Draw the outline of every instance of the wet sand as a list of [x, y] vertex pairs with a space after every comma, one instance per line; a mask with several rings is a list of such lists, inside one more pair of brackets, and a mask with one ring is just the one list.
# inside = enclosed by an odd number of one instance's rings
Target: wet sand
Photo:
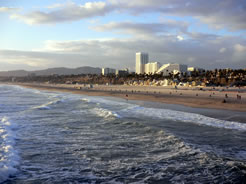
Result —
[[[16, 83], [16, 85], [20, 85], [25, 87], [34, 88], [42, 90], [48, 90], [55, 91], [70, 92], [78, 94], [82, 94], [92, 96], [106, 96], [122, 98], [128, 100], [134, 100], [155, 102], [159, 102], [169, 104], [177, 104], [186, 106], [190, 107], [203, 108], [220, 109], [246, 112], [246, 97], [245, 88], [240, 89], [240, 92], [234, 88], [225, 89], [219, 88], [212, 89], [210, 88], [204, 88], [201, 90], [198, 88], [180, 88], [176, 89], [172, 87], [166, 87], [144, 86], [129, 86], [119, 85], [105, 86], [107, 85], [94, 86], [93, 88], [83, 87], [76, 85], [53, 84], [21, 83]], [[241, 99], [237, 99], [237, 95], [241, 95]]]

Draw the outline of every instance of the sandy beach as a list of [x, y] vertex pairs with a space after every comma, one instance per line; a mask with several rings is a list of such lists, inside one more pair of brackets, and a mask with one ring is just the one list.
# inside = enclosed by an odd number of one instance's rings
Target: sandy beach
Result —
[[[106, 86], [108, 85], [97, 85], [92, 88], [77, 85], [59, 84], [53, 84], [21, 83], [14, 84], [30, 88], [34, 88], [42, 90], [60, 91], [86, 95], [93, 96], [108, 96], [122, 98], [128, 100], [136, 100], [158, 102], [170, 104], [178, 104], [191, 107], [206, 108], [232, 110], [246, 112], [246, 97], [245, 88], [238, 89], [234, 88], [201, 88], [189, 88], [179, 87], [176, 89], [173, 87], [149, 86], [136, 86], [114, 85]], [[238, 99], [238, 95], [242, 98]]]

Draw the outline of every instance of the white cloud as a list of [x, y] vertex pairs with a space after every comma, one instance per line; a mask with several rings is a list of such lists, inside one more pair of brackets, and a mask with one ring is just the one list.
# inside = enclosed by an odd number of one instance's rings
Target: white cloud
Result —
[[[56, 3], [58, 4], [53, 4], [48, 6], [47, 8], [49, 9], [53, 9], [60, 8], [66, 6], [66, 4], [62, 4]], [[71, 2], [70, 1], [70, 3], [71, 3]], [[67, 4], [68, 4], [68, 3], [67, 2]]]
[[100, 21], [100, 19], [91, 19], [87, 21], [91, 24], [98, 24]]
[[234, 44], [233, 49], [234, 49], [233, 56], [231, 56], [235, 59], [231, 62], [235, 64], [236, 63], [239, 61], [242, 61], [243, 63], [242, 67], [240, 68], [245, 68], [246, 66], [246, 43], [242, 44], [243, 43], [236, 43], [238, 44]]
[[49, 65], [55, 61], [51, 59], [49, 59], [49, 55], [47, 54], [36, 52], [19, 51], [13, 50], [0, 50], [0, 63], [4, 63], [12, 66], [16, 65], [20, 65], [24, 67], [25, 68], [41, 68]]
[[[99, 16], [103, 16], [114, 11], [131, 13], [133, 15], [138, 15], [157, 12], [167, 15], [178, 16], [182, 17], [187, 16], [195, 18], [217, 29], [228, 29], [231, 31], [236, 31], [241, 30], [245, 31], [246, 27], [246, 11], [245, 0], [223, 0], [225, 1], [217, 0], [212, 1], [196, 0], [133, 0], [129, 1], [123, 0], [106, 0], [108, 1], [88, 2], [82, 5], [76, 4], [70, 1], [64, 4], [58, 4], [50, 5], [47, 11], [35, 11], [25, 14], [15, 14], [10, 17], [19, 20], [29, 24], [52, 24], [70, 21], [78, 21], [87, 18], [91, 18]], [[4, 6], [2, 11], [6, 11]]]
[[184, 39], [182, 36], [178, 35], [177, 38], [179, 41], [183, 41]]
[[226, 48], [222, 48], [218, 51], [221, 53], [227, 52], [226, 51], [227, 49]]
[[21, 10], [18, 8], [4, 7], [0, 7], [0, 13], [3, 12], [13, 12]]
[[[163, 21], [159, 23], [146, 23], [126, 22], [111, 22], [107, 24], [94, 26], [92, 27], [91, 28], [97, 31], [115, 31], [118, 33], [120, 33], [134, 35], [134, 37], [140, 37], [144, 39], [146, 37], [153, 37], [153, 36], [166, 34], [174, 31], [175, 32], [186, 32], [188, 25], [186, 22], [180, 21], [173, 21], [169, 20], [167, 21]], [[181, 37], [182, 36], [178, 37], [181, 38]]]
[[235, 51], [238, 52], [246, 52], [246, 46], [239, 44], [235, 44], [234, 47]]
[[128, 11], [133, 14], [138, 14], [154, 12], [159, 12], [167, 15], [182, 16], [180, 17], [187, 16], [191, 16], [198, 19], [207, 24], [215, 28], [220, 29], [226, 28], [232, 31], [242, 30], [246, 30], [246, 11], [245, 0], [223, 0], [225, 1], [217, 0], [210, 1], [198, 0], [181, 0], [183, 1], [177, 0], [133, 0], [129, 1], [121, 0], [109, 0], [109, 2], [119, 9], [123, 10]]
[[246, 17], [245, 0], [216, 0], [212, 1], [196, 0], [133, 0], [129, 1], [123, 0], [105, 0], [107, 1], [89, 2], [80, 5], [69, 1], [63, 4], [54, 4], [46, 7], [46, 10], [34, 11], [27, 13], [17, 13], [18, 8], [0, 7], [0, 12], [12, 12], [11, 18], [30, 24], [52, 24], [86, 19], [91, 22], [91, 29], [98, 31], [111, 31], [122, 34], [131, 36], [131, 39], [107, 39], [67, 41], [46, 41], [44, 47], [38, 51], [29, 52], [4, 50], [0, 51], [0, 63], [12, 65], [38, 68], [40, 67], [69, 66], [74, 67], [87, 65], [103, 67], [105, 66], [122, 67], [134, 67], [134, 56], [136, 51], [144, 51], [149, 52], [150, 56], [161, 63], [174, 62], [188, 64], [193, 64], [200, 67], [209, 68], [229, 67], [236, 68], [245, 67], [246, 49], [246, 41], [244, 36], [222, 36], [188, 31], [190, 26], [187, 22], [172, 20], [161, 20], [160, 22], [144, 23], [126, 21], [122, 22], [112, 22], [102, 25], [98, 25], [98, 17], [106, 15], [114, 11], [121, 13], [127, 13], [133, 16], [140, 16], [159, 12], [161, 17], [168, 15], [185, 18], [185, 16], [190, 16], [218, 29], [241, 30], [246, 31]]
[[25, 22], [27, 24], [53, 24], [61, 22], [80, 20], [97, 16], [103, 16], [110, 11], [105, 2], [88, 2], [83, 5], [78, 5], [74, 3], [70, 2], [64, 5], [60, 4], [56, 4], [52, 6], [48, 7], [53, 10], [54, 8], [54, 11], [42, 12], [44, 11], [36, 11], [26, 14], [18, 14], [16, 13], [10, 16], [11, 19], [14, 19]]
[[[41, 68], [58, 67], [76, 67], [83, 66], [106, 67], [123, 68], [127, 67], [134, 68], [135, 62], [135, 52], [140, 51], [147, 51], [151, 59], [158, 61], [163, 64], [171, 62], [186, 64], [193, 66], [201, 67], [206, 69], [221, 68], [245, 68], [246, 41], [240, 37], [226, 37], [218, 36], [212, 41], [206, 37], [190, 38], [179, 41], [175, 35], [157, 35], [154, 37], [150, 37], [145, 39], [134, 37], [127, 39], [107, 39], [89, 40], [61, 41], [52, 40], [45, 42], [43, 49], [38, 52], [12, 51], [8, 51], [4, 50], [0, 51], [0, 63], [4, 62], [12, 65], [17, 64], [22, 66], [23, 68], [32, 67], [36, 69]], [[222, 54], [218, 54], [218, 51], [225, 50], [227, 51]]]

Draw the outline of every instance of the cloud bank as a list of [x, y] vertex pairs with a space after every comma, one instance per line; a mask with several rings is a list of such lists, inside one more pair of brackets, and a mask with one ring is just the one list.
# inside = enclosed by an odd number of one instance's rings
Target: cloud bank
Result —
[[9, 13], [18, 11], [21, 9], [17, 8], [5, 7], [0, 7], [0, 14], [1, 12], [5, 12]]
[[110, 11], [111, 10], [107, 7], [105, 2], [88, 2], [83, 5], [78, 5], [72, 2], [67, 2], [69, 3], [61, 4], [56, 4], [52, 6], [51, 6], [47, 9], [51, 9], [51, 11], [34, 11], [30, 13], [24, 14], [14, 14], [10, 15], [11, 19], [16, 19], [20, 21], [22, 21], [27, 24], [52, 24], [70, 21], [75, 21], [93, 17], [98, 16], [102, 16], [106, 14], [106, 13]]
[[0, 61], [13, 65], [21, 63], [27, 67], [32, 67], [36, 69], [59, 66], [69, 66], [72, 62], [74, 67], [85, 66], [85, 65], [103, 67], [111, 66], [117, 68], [123, 68], [128, 67], [132, 70], [134, 70], [135, 62], [135, 52], [142, 51], [146, 51], [150, 53], [150, 60], [154, 61], [158, 61], [164, 64], [169, 62], [186, 64], [189, 66], [198, 66], [207, 69], [222, 68], [240, 68], [245, 65], [246, 52], [246, 41], [241, 39], [240, 37], [223, 37], [217, 36], [216, 39], [210, 40], [205, 39], [201, 40], [192, 38], [180, 41], [176, 36], [173, 35], [169, 36], [158, 36], [144, 40], [140, 38], [122, 39], [85, 40], [75, 41], [47, 41], [42, 50], [34, 52], [28, 52], [11, 50], [0, 50]]
[[[77, 4], [70, 1], [63, 4], [53, 4], [39, 11], [23, 12], [16, 12], [17, 8], [0, 7], [0, 12], [12, 12], [10, 18], [32, 25], [38, 25], [53, 24], [83, 20], [96, 17], [103, 17], [112, 13], [124, 14], [130, 17], [139, 17], [138, 21], [117, 21], [112, 17], [106, 17], [112, 22], [101, 23], [97, 23], [90, 27], [91, 31], [116, 33], [114, 38], [102, 39], [85, 39], [74, 41], [70, 40], [66, 41], [60, 41], [52, 40], [46, 41], [42, 48], [38, 51], [4, 50], [0, 50], [0, 62], [1, 66], [9, 66], [6, 68], [13, 68], [21, 66], [24, 68], [42, 69], [42, 68], [71, 65], [75, 67], [87, 65], [91, 66], [123, 68], [128, 67], [134, 70], [135, 60], [135, 52], [142, 51], [149, 52], [151, 61], [158, 61], [164, 64], [169, 62], [186, 64], [190, 66], [202, 67], [206, 69], [222, 68], [246, 68], [246, 40], [245, 36], [246, 26], [246, 0], [216, 0], [212, 1], [196, 0], [133, 0], [129, 1], [121, 0], [107, 0], [105, 1], [95, 1], [82, 4]], [[216, 30], [227, 30], [228, 34], [221, 34], [198, 32], [191, 29], [192, 26], [204, 25], [204, 23]], [[139, 20], [145, 16], [153, 13], [159, 16], [159, 21], [149, 21]]]
[[171, 32], [187, 32], [188, 24], [188, 23], [180, 21], [168, 20], [168, 21], [157, 23], [146, 23], [126, 22], [112, 22], [107, 24], [95, 26], [91, 28], [97, 31], [103, 31], [101, 32], [108, 31], [115, 31], [119, 33], [128, 34], [136, 36], [146, 37], [147, 36], [153, 36], [161, 34], [163, 34]]
[[158, 12], [168, 15], [181, 16], [190, 16], [194, 17], [203, 22], [217, 29], [226, 28], [232, 31], [246, 29], [246, 1], [242, 0], [222, 0], [224, 1], [218, 0], [209, 1], [199, 0], [133, 0], [129, 1], [121, 0], [108, 0], [112, 5], [119, 8], [119, 9], [128, 11], [134, 14], [138, 14]]
[[226, 28], [231, 31], [246, 30], [246, 0], [215, 0], [211, 1], [197, 0], [133, 0], [129, 1], [121, 0], [107, 0], [109, 1], [88, 2], [82, 5], [80, 5], [70, 2], [63, 4], [56, 4], [49, 6], [48, 11], [35, 11], [25, 14], [18, 13], [11, 15], [11, 18], [19, 20], [29, 24], [52, 24], [70, 21], [76, 21], [98, 16], [103, 16], [114, 11], [123, 12], [128, 12], [135, 16], [142, 14], [159, 12], [165, 15], [182, 16], [180, 17], [191, 16], [212, 27], [218, 29]]

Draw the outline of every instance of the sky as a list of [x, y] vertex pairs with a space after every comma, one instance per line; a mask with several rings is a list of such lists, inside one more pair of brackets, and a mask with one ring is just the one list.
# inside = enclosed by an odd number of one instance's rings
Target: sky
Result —
[[130, 0], [107, 0], [103, 1], [89, 0], [0, 0], [0, 71], [17, 70], [21, 69], [28, 70], [36, 70], [57, 67], [63, 67], [74, 68], [83, 66], [102, 67], [109, 67], [119, 69], [128, 68], [133, 71], [135, 70], [135, 52], [147, 52], [151, 62], [186, 64], [191, 67], [198, 67], [206, 69], [225, 68], [237, 69], [246, 67], [246, 0], [240, 0]]

